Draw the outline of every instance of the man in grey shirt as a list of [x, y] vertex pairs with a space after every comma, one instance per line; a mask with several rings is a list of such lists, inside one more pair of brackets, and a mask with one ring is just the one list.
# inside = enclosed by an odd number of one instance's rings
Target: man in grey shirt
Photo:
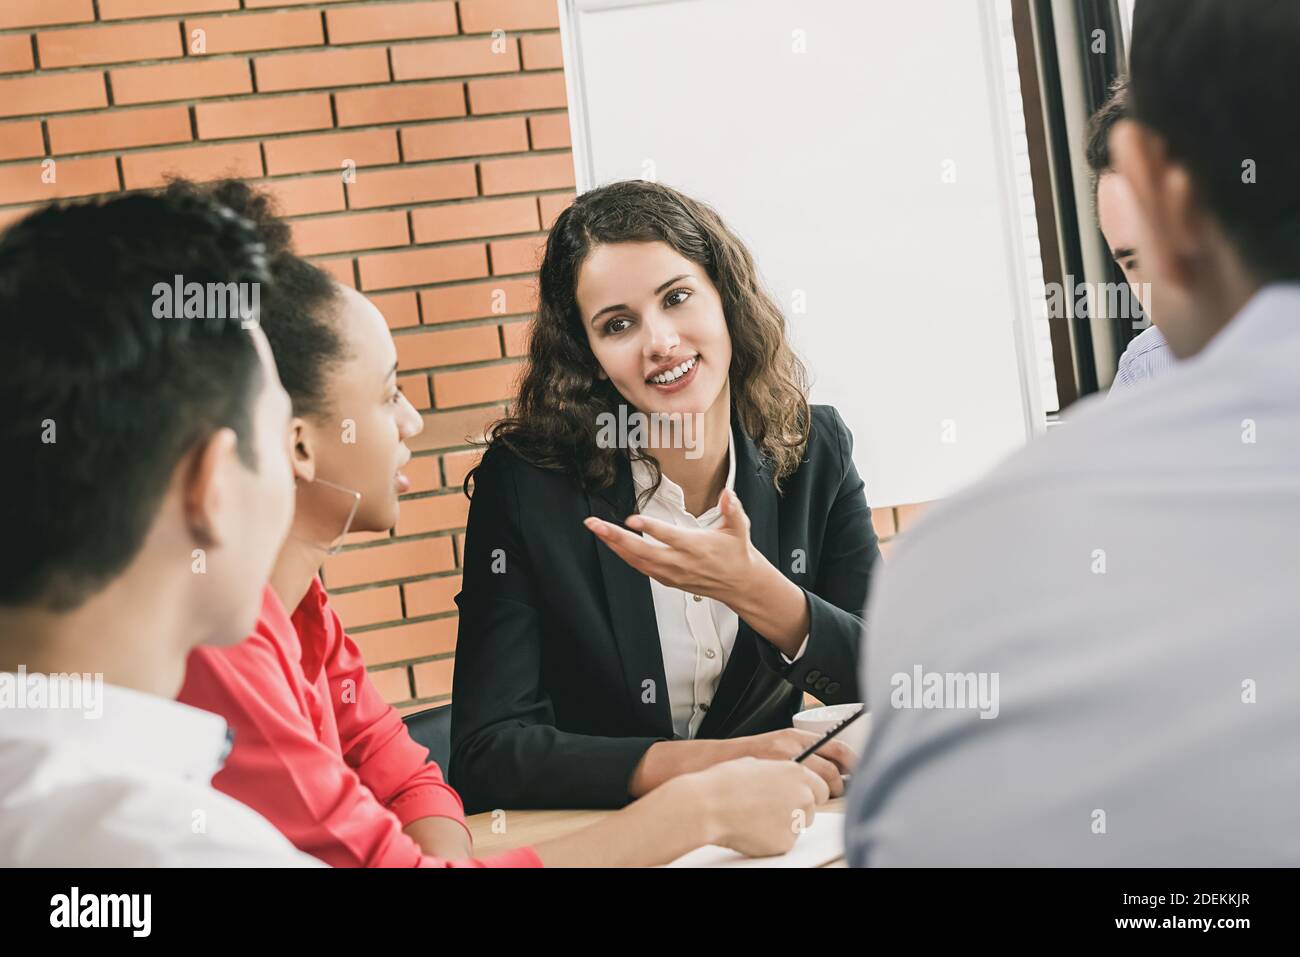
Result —
[[1133, 119], [1116, 125], [1110, 146], [1142, 210], [1139, 243], [1161, 298], [1161, 326], [1179, 362], [1154, 387], [1109, 401], [1089, 400], [1069, 426], [1041, 439], [973, 488], [936, 508], [902, 540], [872, 593], [864, 667], [874, 730], [849, 794], [848, 853], [851, 865], [1254, 866], [1300, 864], [1300, 599], [1300, 289], [1300, 116], [1291, 100], [1300, 82], [1300, 4], [1275, 0], [1137, 0], [1131, 72]]

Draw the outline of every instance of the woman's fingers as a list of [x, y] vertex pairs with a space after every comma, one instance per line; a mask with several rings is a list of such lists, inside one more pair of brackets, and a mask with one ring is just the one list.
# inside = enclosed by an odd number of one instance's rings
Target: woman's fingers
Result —
[[688, 545], [693, 532], [644, 515], [637, 514], [629, 517], [626, 522], [627, 527], [649, 534], [657, 540], [667, 545], [680, 548]]
[[584, 520], [584, 525], [595, 534], [623, 560], [644, 574], [654, 577], [660, 572], [660, 559], [664, 548], [650, 543], [639, 536], [617, 526], [594, 517]]
[[817, 774], [826, 782], [831, 799], [843, 795], [844, 786], [839, 768], [833, 763], [814, 754], [803, 761], [803, 765]]

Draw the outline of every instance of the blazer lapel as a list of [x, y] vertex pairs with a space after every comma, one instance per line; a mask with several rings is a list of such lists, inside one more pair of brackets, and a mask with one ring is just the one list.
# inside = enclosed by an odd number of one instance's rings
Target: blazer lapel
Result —
[[[598, 555], [610, 617], [626, 682], [631, 711], [650, 734], [673, 739], [674, 734], [664, 666], [650, 583], [649, 579], [624, 561], [592, 535]], [[621, 461], [615, 488], [604, 494], [587, 494], [592, 515], [620, 526], [635, 509], [635, 496], [630, 467], [626, 461]]]
[[[737, 457], [734, 488], [751, 522], [750, 536], [755, 547], [776, 567], [782, 567], [778, 555], [778, 494], [772, 483], [770, 469], [737, 418], [733, 415], [733, 428], [736, 439]], [[762, 665], [759, 658], [757, 642], [764, 640], [741, 619], [736, 638], [713, 701], [697, 733], [697, 738], [723, 737], [731, 717]]]

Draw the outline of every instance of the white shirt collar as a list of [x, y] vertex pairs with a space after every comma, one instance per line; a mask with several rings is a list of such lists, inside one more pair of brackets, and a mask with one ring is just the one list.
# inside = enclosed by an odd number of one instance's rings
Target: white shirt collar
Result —
[[[651, 500], [685, 512], [685, 502], [683, 489], [665, 475]], [[643, 460], [632, 460], [631, 465], [637, 498], [654, 483], [650, 466]], [[733, 491], [736, 471], [735, 438], [733, 427], [729, 430], [728, 461], [728, 472], [724, 488]], [[705, 523], [715, 512], [721, 513], [717, 504], [701, 515], [698, 520]]]
[[[48, 708], [0, 708], [0, 739], [26, 739], [47, 741], [59, 749], [73, 746], [94, 751], [98, 755], [116, 755], [125, 763], [145, 767], [182, 779], [209, 783], [229, 753], [231, 738], [226, 721], [217, 715], [164, 698], [118, 686], [103, 684], [99, 703], [103, 710], [99, 718], [88, 715], [84, 710]], [[18, 676], [10, 672], [5, 679], [18, 681]]]

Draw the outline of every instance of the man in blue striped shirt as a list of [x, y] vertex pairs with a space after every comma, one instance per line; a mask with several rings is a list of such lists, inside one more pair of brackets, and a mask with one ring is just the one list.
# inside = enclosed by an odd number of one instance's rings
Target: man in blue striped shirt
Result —
[[[1138, 210], [1129, 186], [1112, 166], [1109, 147], [1110, 132], [1116, 123], [1128, 116], [1128, 94], [1126, 81], [1121, 78], [1112, 88], [1110, 97], [1093, 116], [1090, 125], [1087, 159], [1094, 178], [1094, 197], [1099, 224], [1112, 255], [1144, 309], [1150, 315], [1150, 303], [1145, 296], [1145, 274], [1137, 250]], [[1152, 324], [1131, 341], [1119, 361], [1117, 372], [1111, 388], [1112, 393], [1121, 391], [1142, 380], [1154, 377], [1171, 366], [1176, 361], [1159, 329]]]

